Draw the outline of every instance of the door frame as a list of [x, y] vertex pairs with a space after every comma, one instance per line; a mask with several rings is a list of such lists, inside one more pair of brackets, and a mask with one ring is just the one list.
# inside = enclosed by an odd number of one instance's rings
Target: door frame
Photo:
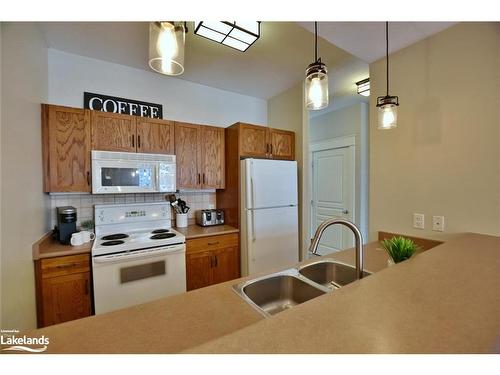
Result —
[[314, 223], [315, 223], [314, 216], [313, 202], [314, 186], [314, 170], [313, 166], [314, 160], [314, 154], [315, 152], [348, 147], [349, 149], [352, 163], [353, 194], [351, 195], [352, 213], [353, 222], [359, 227], [357, 212], [358, 208], [356, 205], [357, 190], [356, 169], [356, 152], [359, 142], [357, 134], [332, 138], [319, 141], [311, 142], [309, 146], [309, 166], [311, 171], [309, 180], [310, 202], [309, 201], [310, 209], [310, 226], [309, 230], [310, 240], [314, 237], [315, 230]]

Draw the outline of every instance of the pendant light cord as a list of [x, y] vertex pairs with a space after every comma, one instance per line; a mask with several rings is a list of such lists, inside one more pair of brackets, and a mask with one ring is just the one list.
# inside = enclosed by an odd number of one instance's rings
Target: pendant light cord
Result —
[[317, 39], [318, 35], [317, 37], [317, 23], [316, 21], [314, 22], [315, 26], [315, 60], [313, 61], [317, 61], [318, 60], [317, 56], [318, 52]]
[[388, 42], [389, 44], [388, 37], [388, 22], [386, 22], [386, 96], [389, 96], [389, 51]]

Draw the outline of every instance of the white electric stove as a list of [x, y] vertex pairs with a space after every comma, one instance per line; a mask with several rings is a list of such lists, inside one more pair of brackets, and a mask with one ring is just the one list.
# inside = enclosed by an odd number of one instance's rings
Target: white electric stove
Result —
[[171, 228], [171, 211], [169, 203], [136, 203], [132, 204], [98, 205], [94, 206], [96, 238], [92, 248], [92, 258], [95, 310], [96, 314], [102, 313], [168, 296], [186, 291], [185, 250], [185, 237]]

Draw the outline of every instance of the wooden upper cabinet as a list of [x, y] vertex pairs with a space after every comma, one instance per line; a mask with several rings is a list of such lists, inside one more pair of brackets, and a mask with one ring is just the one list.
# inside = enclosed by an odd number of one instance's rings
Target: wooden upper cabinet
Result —
[[269, 129], [270, 139], [270, 157], [274, 159], [294, 160], [295, 138], [295, 132], [280, 130], [271, 128]]
[[92, 137], [92, 150], [108, 151], [136, 152], [136, 117], [127, 115], [96, 111], [91, 111]]
[[168, 154], [172, 155], [175, 151], [174, 146], [174, 128], [175, 130], [174, 122], [165, 120], [138, 117], [136, 121], [137, 125], [137, 152], [145, 153]]
[[221, 189], [225, 187], [225, 132], [224, 128], [208, 126], [201, 126], [201, 135], [200, 139], [201, 143], [201, 161], [202, 187], [206, 189]]
[[44, 181], [44, 192], [91, 192], [90, 173], [90, 146], [91, 142], [90, 115], [88, 110], [43, 104], [42, 109], [42, 138]]
[[268, 132], [268, 128], [266, 127], [240, 123], [239, 127], [240, 153], [240, 157], [248, 157], [267, 158], [269, 151]]
[[201, 174], [199, 171], [201, 153], [200, 146], [200, 126], [198, 125], [185, 123], [175, 123], [175, 146], [176, 162], [177, 184], [177, 188], [184, 188], [199, 189], [201, 186]]

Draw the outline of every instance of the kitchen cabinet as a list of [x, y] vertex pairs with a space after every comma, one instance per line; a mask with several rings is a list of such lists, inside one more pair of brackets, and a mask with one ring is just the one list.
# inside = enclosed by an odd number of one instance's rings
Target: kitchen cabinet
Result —
[[92, 315], [91, 279], [90, 268], [90, 254], [80, 254], [44, 259], [35, 260], [36, 293], [37, 301], [37, 316], [38, 328], [60, 323], [81, 318]]
[[174, 131], [175, 127], [172, 121], [138, 117], [136, 121], [137, 125], [137, 152], [146, 153], [164, 154], [173, 155], [175, 151], [174, 146]]
[[224, 128], [177, 122], [175, 125], [175, 149], [177, 169], [177, 188], [200, 189], [223, 189], [225, 186], [225, 153]]
[[127, 115], [96, 111], [91, 111], [92, 143], [92, 150], [126, 152], [136, 152], [136, 117]]
[[286, 160], [294, 160], [294, 148], [295, 136], [294, 132], [255, 125], [240, 123], [238, 124], [239, 140], [239, 156], [243, 157], [264, 158]]
[[226, 234], [193, 239], [186, 240], [186, 268], [187, 290], [191, 290], [235, 279], [239, 277], [239, 238], [238, 234]]
[[86, 110], [59, 106], [42, 104], [42, 149], [43, 171], [43, 187], [45, 192], [91, 192], [90, 159], [91, 135], [90, 122], [90, 111]]

